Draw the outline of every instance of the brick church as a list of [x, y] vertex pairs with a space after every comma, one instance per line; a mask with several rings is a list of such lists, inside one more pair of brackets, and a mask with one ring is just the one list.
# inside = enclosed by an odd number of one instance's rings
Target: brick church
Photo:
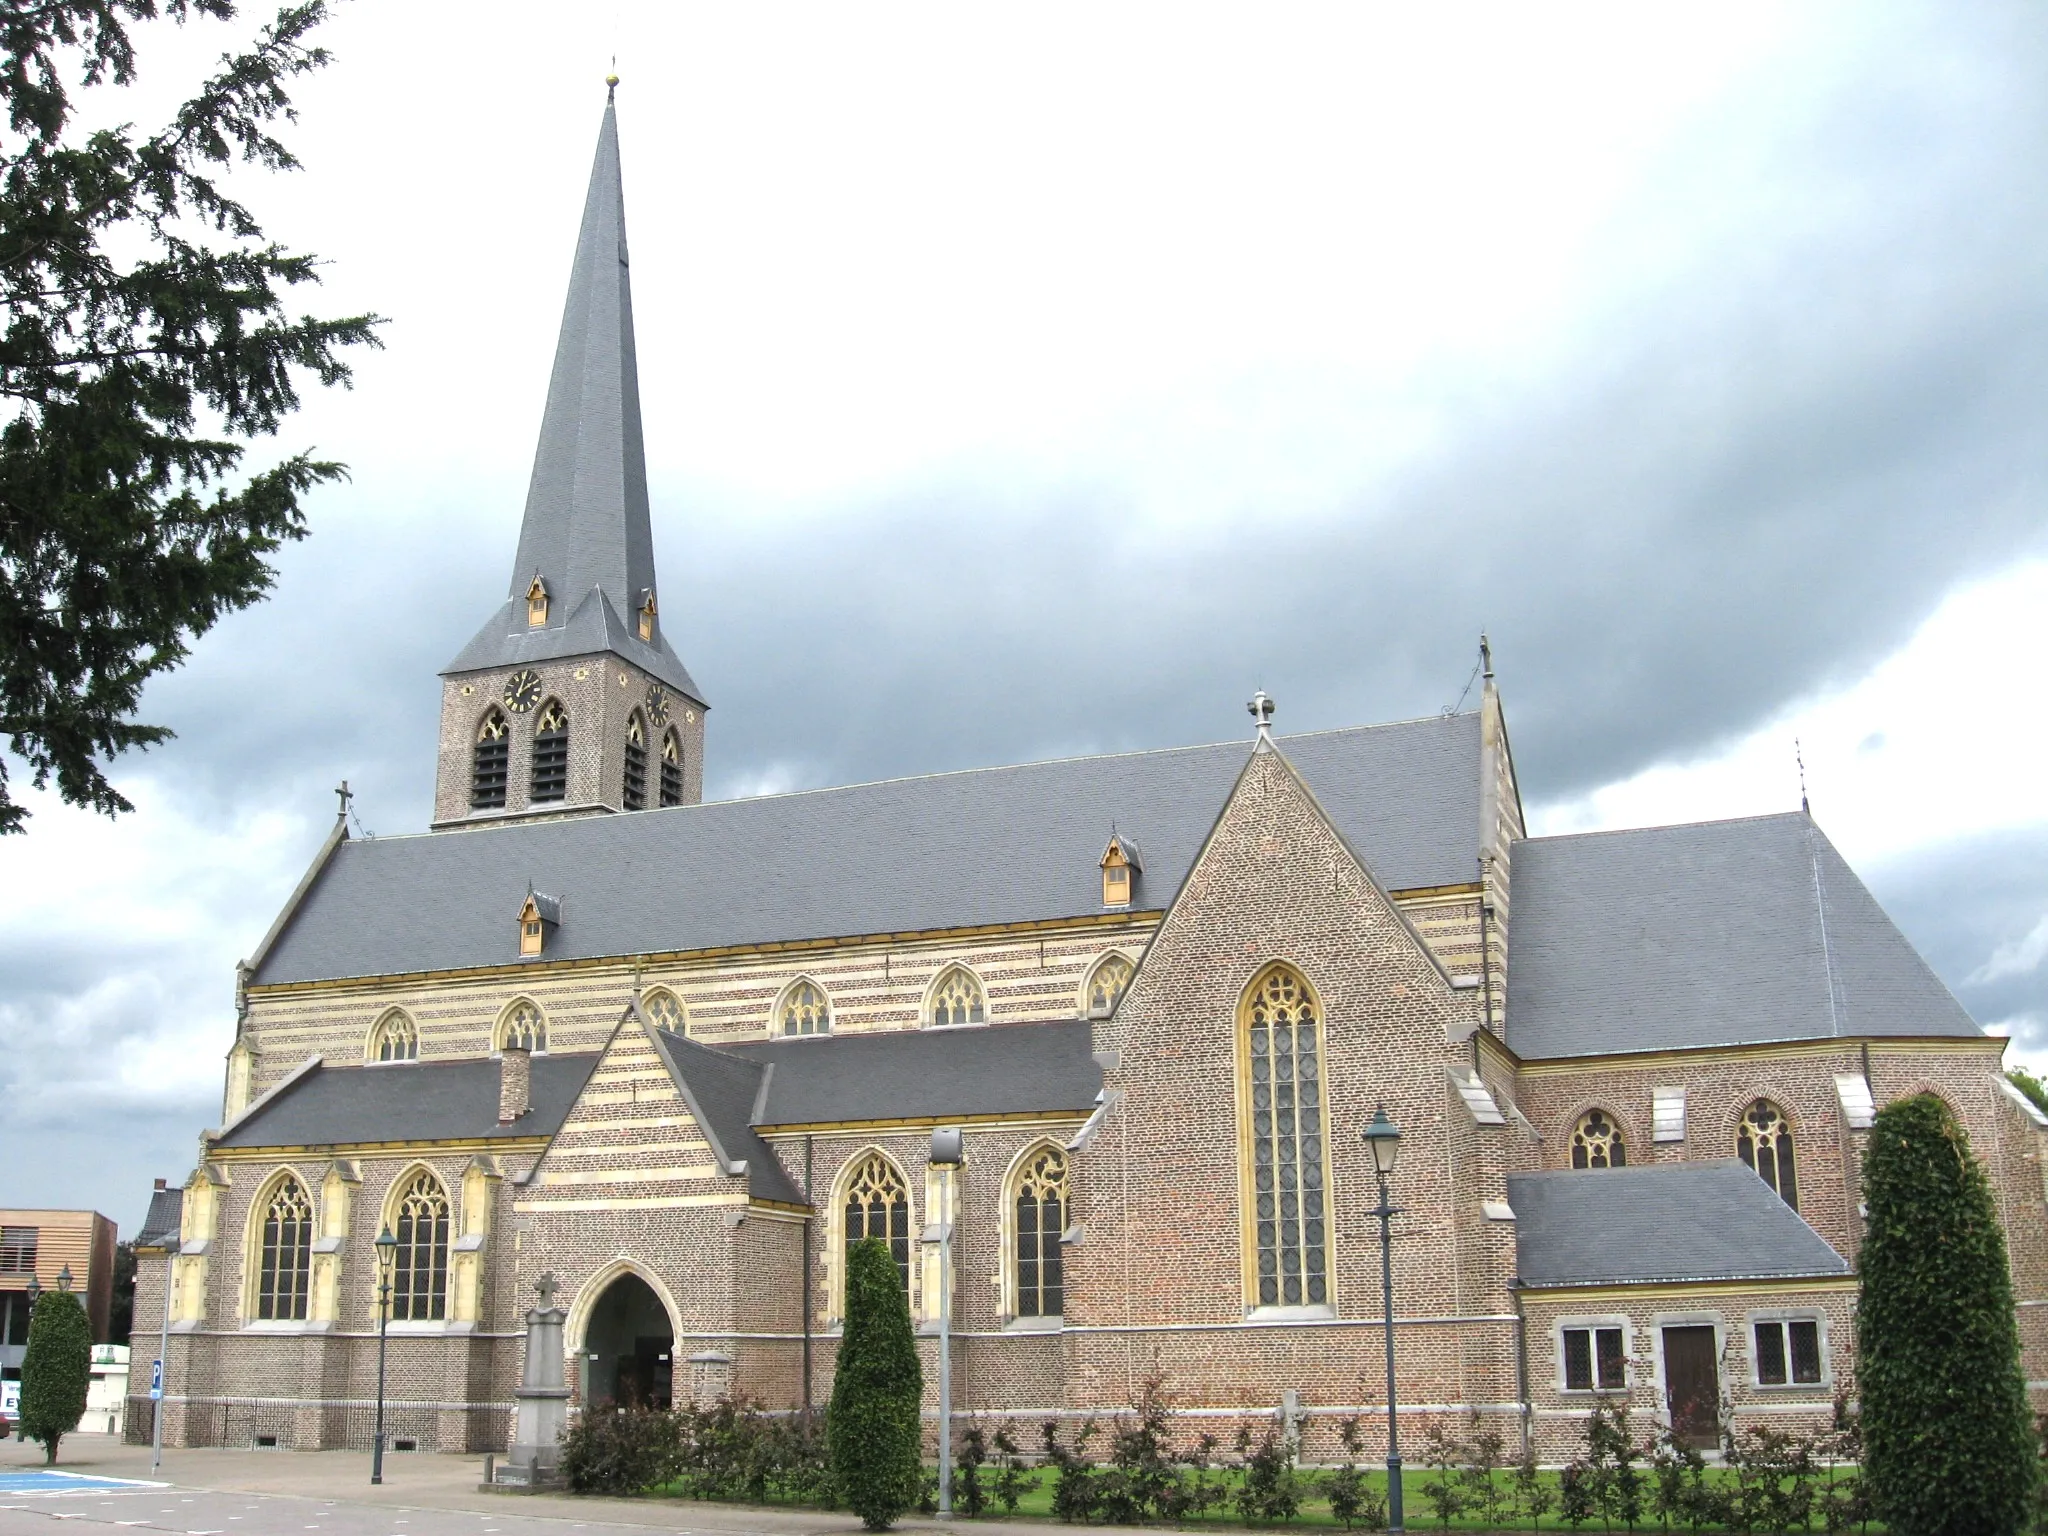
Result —
[[[1392, 1267], [1402, 1417], [1479, 1419], [1555, 1458], [1599, 1400], [1706, 1443], [1722, 1424], [1811, 1420], [1852, 1387], [1859, 1158], [1876, 1105], [1928, 1089], [1947, 1100], [1992, 1172], [2009, 1232], [2031, 1377], [2048, 1376], [2048, 1221], [2040, 1160], [2048, 1124], [2000, 1075], [2003, 1044], [1969, 1019], [1807, 814], [1532, 839], [1490, 663], [1476, 711], [1303, 735], [1275, 734], [1263, 695], [1244, 740], [705, 803], [706, 697], [671, 645], [650, 530], [616, 119], [605, 110], [507, 599], [444, 671], [433, 826], [421, 835], [354, 839], [341, 819], [240, 973], [222, 1116], [185, 1185], [158, 1193], [144, 1235], [137, 1319], [155, 1318], [170, 1284], [169, 1444], [365, 1445], [376, 1376], [380, 1234], [389, 1234], [391, 1426], [399, 1449], [502, 1450], [537, 1281], [555, 1277], [576, 1401], [677, 1402], [739, 1392], [781, 1409], [829, 1396], [848, 1243], [875, 1235], [892, 1245], [933, 1380], [940, 1273], [926, 1227], [953, 1222], [953, 1368], [958, 1411], [1078, 1420], [1129, 1404], [1148, 1376], [1215, 1427], [1295, 1412], [1314, 1454], [1343, 1414], [1385, 1422], [1378, 1191], [1363, 1131], [1381, 1106], [1399, 1131]], [[965, 1165], [948, 1183], [928, 1165], [932, 1130], [964, 1132]]]

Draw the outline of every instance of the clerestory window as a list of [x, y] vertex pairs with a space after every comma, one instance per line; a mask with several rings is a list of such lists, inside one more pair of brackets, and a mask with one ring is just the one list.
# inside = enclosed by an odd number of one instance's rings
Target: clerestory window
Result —
[[963, 967], [952, 966], [943, 974], [933, 990], [930, 1011], [932, 1026], [978, 1024], [986, 1022], [985, 996], [980, 982]]
[[1749, 1166], [1789, 1205], [1797, 1210], [1798, 1200], [1792, 1133], [1789, 1123], [1779, 1108], [1768, 1100], [1758, 1099], [1746, 1110], [1737, 1132], [1737, 1151], [1743, 1162]]
[[556, 802], [566, 799], [569, 755], [569, 722], [566, 710], [558, 700], [549, 699], [543, 707], [537, 720], [532, 752], [531, 800], [537, 803]]
[[1614, 1119], [1598, 1108], [1583, 1114], [1574, 1130], [1571, 1142], [1571, 1160], [1574, 1169], [1597, 1169], [1626, 1167], [1625, 1141]]
[[662, 988], [656, 988], [646, 993], [640, 1002], [643, 1015], [657, 1028], [672, 1033], [681, 1034], [685, 1032], [686, 1016], [682, 1003], [674, 993]]
[[1089, 977], [1086, 990], [1088, 1016], [1092, 1018], [1106, 1018], [1112, 1013], [1132, 978], [1135, 969], [1130, 960], [1118, 953], [1109, 953], [1097, 962]]
[[829, 1033], [831, 1028], [831, 1010], [829, 998], [822, 988], [807, 979], [794, 984], [785, 994], [779, 1013], [780, 1032], [785, 1035], [810, 1035]]
[[418, 1060], [419, 1046], [417, 1027], [412, 1020], [402, 1009], [391, 1009], [380, 1019], [372, 1034], [370, 1059], [383, 1062]]
[[524, 1049], [530, 1052], [544, 1052], [547, 1048], [547, 1023], [538, 1006], [530, 1001], [522, 999], [507, 1010], [500, 1023], [497, 1049]]
[[502, 712], [494, 707], [487, 711], [479, 726], [474, 747], [470, 804], [473, 809], [498, 809], [506, 804], [509, 763], [509, 739], [508, 724]]

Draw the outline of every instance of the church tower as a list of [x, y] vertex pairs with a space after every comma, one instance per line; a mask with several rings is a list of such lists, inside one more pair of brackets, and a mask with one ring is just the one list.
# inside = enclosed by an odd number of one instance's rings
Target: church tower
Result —
[[701, 799], [705, 701], [666, 638], [653, 559], [615, 108], [608, 99], [597, 146], [507, 600], [444, 671], [435, 828], [694, 804]]

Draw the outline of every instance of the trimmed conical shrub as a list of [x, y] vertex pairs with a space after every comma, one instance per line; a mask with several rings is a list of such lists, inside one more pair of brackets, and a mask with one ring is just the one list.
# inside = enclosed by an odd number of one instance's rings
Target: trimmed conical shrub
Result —
[[918, 1500], [921, 1484], [921, 1408], [923, 1384], [904, 1287], [890, 1250], [880, 1239], [868, 1238], [848, 1250], [844, 1322], [826, 1428], [831, 1472], [838, 1496], [872, 1531], [885, 1529]]
[[2034, 1496], [2037, 1451], [2024, 1386], [2005, 1241], [1990, 1186], [1961, 1129], [1940, 1099], [1924, 1094], [1886, 1106], [1874, 1120], [1864, 1167], [1868, 1228], [1860, 1259], [1861, 1287], [1857, 1326], [1866, 1483], [1877, 1514], [1895, 1536], [2009, 1536], [2026, 1526]]
[[91, 1367], [91, 1328], [78, 1297], [65, 1290], [47, 1290], [39, 1297], [31, 1314], [29, 1336], [23, 1360], [19, 1426], [23, 1437], [41, 1442], [45, 1450], [47, 1464], [54, 1464], [61, 1438], [75, 1429], [84, 1412]]

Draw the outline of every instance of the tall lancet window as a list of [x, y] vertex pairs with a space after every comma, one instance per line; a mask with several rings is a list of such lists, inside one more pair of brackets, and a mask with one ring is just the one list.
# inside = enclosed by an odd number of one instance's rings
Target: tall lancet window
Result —
[[640, 712], [636, 709], [629, 717], [626, 730], [624, 759], [623, 806], [628, 811], [643, 809], [647, 803], [647, 762], [646, 723]]
[[845, 1249], [871, 1236], [888, 1244], [907, 1298], [910, 1286], [910, 1239], [908, 1194], [904, 1180], [892, 1163], [878, 1152], [869, 1154], [852, 1168], [846, 1180], [842, 1214]]
[[1063, 1260], [1061, 1246], [1067, 1203], [1067, 1170], [1064, 1152], [1049, 1144], [1033, 1151], [1017, 1169], [1014, 1198], [1015, 1232], [1015, 1313], [1021, 1317], [1057, 1317], [1063, 1312]]
[[1259, 1306], [1323, 1306], [1329, 1302], [1326, 1174], [1319, 1018], [1305, 980], [1289, 967], [1275, 964], [1259, 976], [1241, 1003], [1242, 1046], [1247, 1090], [1243, 1116], [1251, 1184], [1247, 1230], [1251, 1299]]
[[506, 803], [509, 757], [509, 737], [507, 720], [501, 711], [494, 707], [487, 711], [479, 726], [474, 747], [470, 804], [473, 809], [501, 809]]
[[313, 1215], [312, 1202], [303, 1184], [289, 1173], [276, 1184], [264, 1212], [259, 1259], [256, 1317], [264, 1321], [299, 1321], [307, 1318]]
[[660, 767], [660, 803], [664, 808], [683, 804], [683, 771], [681, 737], [673, 727], [664, 734]]
[[537, 721], [532, 753], [532, 773], [530, 799], [537, 803], [562, 801], [566, 798], [569, 754], [569, 723], [566, 711], [558, 699], [549, 699], [543, 707]]
[[397, 1239], [391, 1313], [393, 1320], [430, 1321], [444, 1319], [451, 1201], [437, 1176], [424, 1169], [408, 1182], [398, 1199], [391, 1230]]

